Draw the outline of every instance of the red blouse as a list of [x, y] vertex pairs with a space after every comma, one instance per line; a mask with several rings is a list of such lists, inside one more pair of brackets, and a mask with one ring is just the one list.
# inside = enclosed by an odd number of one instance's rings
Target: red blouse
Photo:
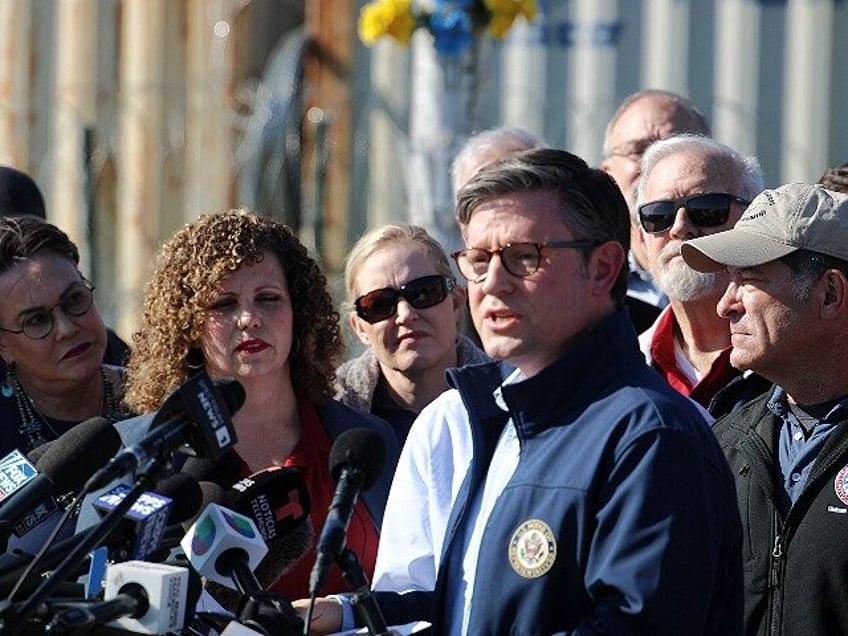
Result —
[[[311, 518], [314, 534], [309, 550], [270, 590], [275, 593], [282, 594], [291, 600], [308, 598], [309, 577], [316, 558], [316, 548], [335, 489], [335, 484], [329, 472], [328, 463], [332, 442], [323, 425], [313, 404], [298, 402], [301, 421], [301, 439], [285, 462], [285, 466], [299, 467], [302, 471], [311, 500]], [[355, 552], [369, 580], [373, 577], [379, 536], [377, 527], [361, 499], [356, 505], [347, 533], [347, 546]], [[319, 594], [324, 595], [350, 591], [347, 586], [338, 567], [334, 566], [331, 570], [324, 588]]]

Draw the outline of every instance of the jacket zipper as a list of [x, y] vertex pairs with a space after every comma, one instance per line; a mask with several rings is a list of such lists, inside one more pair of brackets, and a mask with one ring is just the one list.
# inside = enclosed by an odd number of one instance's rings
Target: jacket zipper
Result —
[[769, 584], [769, 605], [770, 621], [769, 633], [774, 634], [780, 634], [780, 618], [782, 607], [782, 590], [781, 590], [783, 579], [783, 541], [782, 529], [779, 529], [775, 536], [770, 569]]
[[[816, 493], [817, 483], [833, 466], [844, 458], [845, 454], [844, 449], [825, 460], [824, 464], [815, 467], [814, 472], [810, 474], [804, 487], [796, 500], [791, 506], [784, 521], [781, 523], [776, 507], [774, 514], [774, 526], [777, 530], [774, 540], [769, 578], [769, 603], [770, 623], [768, 633], [778, 635], [782, 633], [782, 611], [783, 583], [785, 564], [785, 542], [792, 529], [798, 525], [794, 523], [794, 518], [798, 513], [793, 514], [799, 503], [812, 492]], [[757, 452], [763, 452], [762, 448], [757, 448]]]
[[[777, 503], [772, 490], [766, 488], [767, 498], [771, 501], [772, 513], [772, 529], [774, 540], [769, 566], [768, 582], [766, 594], [767, 598], [766, 628], [765, 632], [769, 634], [779, 634], [780, 614], [781, 610], [780, 591], [782, 584], [782, 577], [784, 550], [783, 542], [785, 527], [780, 518]], [[758, 481], [770, 482], [770, 476], [774, 470], [774, 464], [762, 438], [755, 431], [751, 431], [750, 440], [750, 447], [757, 459], [749, 465], [754, 474], [758, 476]]]

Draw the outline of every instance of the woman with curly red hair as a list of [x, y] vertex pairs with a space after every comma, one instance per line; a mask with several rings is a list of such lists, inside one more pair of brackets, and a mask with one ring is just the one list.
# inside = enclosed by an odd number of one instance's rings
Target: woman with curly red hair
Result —
[[[364, 493], [349, 527], [348, 546], [356, 553], [369, 576], [373, 569], [385, 501], [399, 447], [385, 421], [352, 410], [333, 400], [334, 371], [344, 346], [334, 305], [323, 272], [290, 228], [272, 219], [241, 208], [207, 215], [183, 227], [162, 247], [155, 272], [146, 287], [143, 312], [129, 363], [125, 402], [138, 413], [157, 410], [166, 396], [202, 368], [212, 379], [236, 378], [247, 393], [244, 405], [232, 416], [238, 439], [235, 449], [243, 464], [244, 476], [274, 465], [299, 467], [303, 472], [311, 498], [311, 517], [316, 533], [323, 525], [335, 486], [327, 466], [333, 439], [350, 428], [367, 426], [381, 435], [387, 448], [387, 465], [377, 483]], [[314, 539], [307, 555], [272, 588], [292, 599], [305, 596], [315, 552]], [[348, 591], [335, 568], [326, 591]]]

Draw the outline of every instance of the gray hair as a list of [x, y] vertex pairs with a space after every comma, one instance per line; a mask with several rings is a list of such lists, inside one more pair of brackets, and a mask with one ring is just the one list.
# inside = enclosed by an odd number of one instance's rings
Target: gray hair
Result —
[[451, 177], [454, 196], [473, 173], [477, 172], [483, 166], [512, 152], [548, 147], [546, 143], [531, 133], [523, 129], [510, 127], [498, 127], [477, 133], [468, 138], [455, 157], [451, 165]]
[[637, 188], [637, 206], [645, 202], [645, 192], [648, 180], [653, 169], [661, 160], [685, 152], [697, 153], [705, 156], [720, 157], [725, 165], [725, 176], [731, 177], [737, 184], [738, 192], [731, 193], [746, 199], [751, 200], [765, 188], [763, 171], [756, 157], [743, 155], [727, 145], [709, 137], [687, 134], [682, 134], [654, 142], [646, 151], [642, 158], [641, 173]]

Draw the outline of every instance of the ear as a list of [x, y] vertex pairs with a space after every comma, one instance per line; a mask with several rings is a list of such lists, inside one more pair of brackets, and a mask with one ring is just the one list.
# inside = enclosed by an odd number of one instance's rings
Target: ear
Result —
[[848, 313], [848, 279], [842, 271], [835, 269], [825, 271], [820, 282], [824, 286], [820, 309], [822, 318], [843, 320]]
[[466, 300], [466, 292], [465, 288], [458, 285], [456, 285], [452, 291], [451, 296], [453, 304], [453, 308], [455, 319], [458, 325], [460, 324], [464, 317], [464, 312]]
[[348, 315], [349, 326], [353, 332], [365, 346], [370, 346], [370, 339], [367, 332], [367, 323], [358, 316], [355, 311], [351, 311]]
[[592, 286], [592, 290], [595, 295], [609, 295], [618, 277], [621, 270], [625, 265], [627, 256], [623, 247], [618, 241], [607, 241], [594, 249], [589, 262], [588, 273]]

